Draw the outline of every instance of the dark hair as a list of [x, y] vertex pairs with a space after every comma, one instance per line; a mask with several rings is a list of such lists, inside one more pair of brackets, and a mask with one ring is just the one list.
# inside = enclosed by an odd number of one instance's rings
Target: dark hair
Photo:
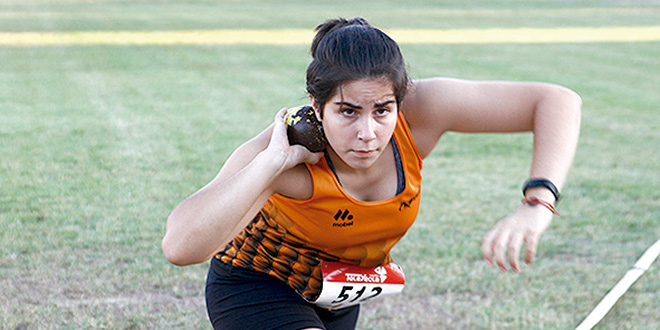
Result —
[[311, 52], [313, 59], [307, 70], [307, 92], [312, 96], [322, 109], [329, 98], [337, 92], [342, 83], [367, 78], [387, 78], [393, 85], [397, 104], [400, 105], [407, 91], [408, 81], [404, 60], [397, 43], [379, 29], [373, 27], [364, 19], [359, 17], [348, 20], [341, 18], [328, 20], [316, 28], [317, 33], [312, 43]]

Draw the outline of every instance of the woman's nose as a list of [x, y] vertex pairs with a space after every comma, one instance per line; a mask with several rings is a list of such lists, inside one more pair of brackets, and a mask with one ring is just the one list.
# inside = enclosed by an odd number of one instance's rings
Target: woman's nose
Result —
[[370, 141], [375, 139], [376, 137], [375, 128], [375, 124], [371, 118], [365, 118], [360, 122], [359, 126], [358, 135], [358, 139], [365, 141]]

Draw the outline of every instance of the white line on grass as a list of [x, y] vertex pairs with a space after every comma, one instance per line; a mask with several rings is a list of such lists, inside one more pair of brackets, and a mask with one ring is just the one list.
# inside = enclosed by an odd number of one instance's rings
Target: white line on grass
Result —
[[594, 309], [576, 329], [577, 330], [588, 330], [593, 328], [610, 310], [617, 301], [644, 272], [649, 269], [650, 265], [653, 263], [660, 253], [660, 239], [650, 246], [629, 271], [624, 276], [608, 293]]

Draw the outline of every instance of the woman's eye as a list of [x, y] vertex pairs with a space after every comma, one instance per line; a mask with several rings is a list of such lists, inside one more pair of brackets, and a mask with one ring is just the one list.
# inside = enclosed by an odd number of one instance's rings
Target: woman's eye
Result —
[[342, 109], [342, 113], [347, 116], [353, 116], [355, 114], [355, 110], [351, 109]]
[[389, 113], [391, 111], [387, 108], [381, 108], [376, 111], [378, 116], [383, 116]]

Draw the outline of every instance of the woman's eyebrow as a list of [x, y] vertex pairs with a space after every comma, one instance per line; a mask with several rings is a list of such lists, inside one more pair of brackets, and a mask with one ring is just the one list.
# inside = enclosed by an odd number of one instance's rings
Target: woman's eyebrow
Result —
[[348, 102], [342, 101], [340, 102], [335, 102], [336, 105], [342, 106], [342, 105], [350, 108], [361, 109], [362, 109], [362, 107], [357, 105], [354, 105]]
[[385, 101], [380, 103], [375, 103], [374, 106], [376, 108], [383, 107], [389, 104], [395, 103], [395, 100], [387, 100], [389, 101]]
[[[352, 104], [348, 102], [344, 101], [339, 101], [341, 102], [335, 102], [336, 105], [349, 107], [350, 108], [358, 109], [362, 109], [362, 106]], [[394, 100], [386, 100], [388, 101], [379, 102], [374, 104], [374, 108], [384, 107], [385, 106], [397, 102]]]

